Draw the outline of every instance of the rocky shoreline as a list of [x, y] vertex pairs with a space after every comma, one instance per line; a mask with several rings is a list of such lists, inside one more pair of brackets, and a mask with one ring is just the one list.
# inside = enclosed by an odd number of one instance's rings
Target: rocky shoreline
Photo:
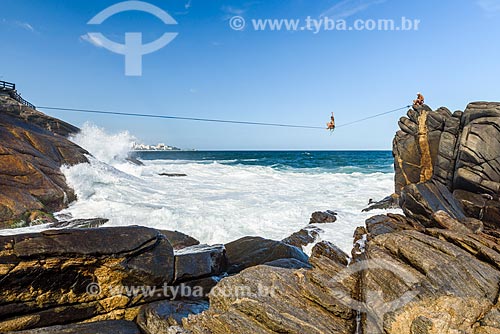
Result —
[[[454, 114], [444, 107], [433, 112], [428, 106], [414, 107], [399, 122], [400, 128], [392, 144], [395, 163], [395, 194], [371, 206], [378, 209], [399, 204], [405, 213], [373, 216], [354, 232], [353, 251], [349, 256], [327, 241], [317, 243], [308, 257], [301, 248], [316, 240], [322, 223], [340, 224], [334, 212], [314, 213], [309, 226], [281, 241], [246, 237], [224, 245], [200, 245], [197, 240], [176, 231], [161, 231], [138, 226], [108, 228], [100, 227], [102, 220], [68, 222], [43, 232], [0, 237], [0, 332], [19, 331], [23, 333], [215, 333], [306, 333], [469, 334], [500, 333], [500, 234], [498, 230], [500, 206], [500, 103], [477, 102]], [[35, 223], [38, 216], [59, 210], [74, 198], [59, 169], [61, 165], [86, 162], [85, 151], [64, 138], [78, 129], [33, 111], [0, 96], [0, 219], [4, 227]]]

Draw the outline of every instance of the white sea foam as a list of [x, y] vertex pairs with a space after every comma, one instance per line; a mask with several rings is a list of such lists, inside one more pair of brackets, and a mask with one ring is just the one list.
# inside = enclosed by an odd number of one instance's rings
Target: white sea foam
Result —
[[136, 139], [126, 131], [111, 135], [105, 132], [105, 130], [90, 123], [85, 123], [82, 128], [80, 133], [71, 138], [71, 140], [91, 153], [95, 157], [101, 161], [107, 163], [116, 163], [124, 160], [132, 148], [133, 143]]
[[[312, 211], [335, 210], [338, 214], [338, 222], [320, 226], [325, 232], [321, 239], [331, 241], [347, 252], [351, 251], [353, 230], [364, 223], [365, 219], [379, 212], [361, 213], [370, 198], [380, 199], [391, 193], [393, 188], [393, 174], [381, 173], [368, 174], [356, 173], [330, 173], [323, 171], [276, 170], [270, 167], [241, 165], [231, 166], [218, 163], [162, 160], [145, 161], [145, 166], [133, 165], [119, 159], [126, 156], [126, 146], [132, 140], [128, 132], [108, 137], [103, 130], [87, 124], [75, 141], [90, 151], [97, 158], [91, 158], [91, 163], [62, 168], [68, 182], [76, 192], [78, 200], [60, 213], [69, 213], [76, 218], [88, 218], [101, 217], [111, 219], [105, 226], [142, 225], [160, 229], [178, 230], [209, 244], [228, 242], [244, 236], [259, 236], [280, 240], [308, 225]], [[186, 173], [188, 177], [172, 178], [157, 175], [164, 172], [171, 173]]]
[[[95, 160], [90, 163], [63, 169], [68, 181], [77, 193], [79, 199], [63, 212], [79, 218], [103, 217], [111, 219], [107, 226], [130, 225], [134, 224], [181, 231], [207, 243], [223, 243], [248, 235], [256, 235], [274, 239], [282, 239], [306, 226], [312, 211], [332, 209], [339, 213], [337, 223], [320, 226], [325, 232], [321, 239], [332, 241], [347, 252], [351, 250], [353, 229], [364, 224], [364, 220], [375, 213], [360, 213], [370, 198], [381, 198], [390, 193], [393, 185], [393, 176], [389, 174], [342, 174], [324, 173], [320, 175], [276, 170], [268, 167], [254, 166], [229, 166], [216, 163], [210, 164], [187, 163], [183, 164], [171, 164], [164, 161], [148, 161], [145, 166], [119, 165], [112, 167]], [[161, 172], [186, 173], [188, 177], [174, 178], [158, 176]]]

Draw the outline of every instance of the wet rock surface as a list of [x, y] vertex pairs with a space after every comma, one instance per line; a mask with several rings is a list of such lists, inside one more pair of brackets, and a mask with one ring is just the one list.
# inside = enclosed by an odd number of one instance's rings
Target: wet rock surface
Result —
[[109, 221], [108, 219], [100, 218], [95, 218], [93, 219], [77, 219], [65, 221], [60, 221], [53, 223], [48, 226], [51, 228], [95, 228], [99, 227], [103, 225]]
[[228, 262], [228, 268], [227, 273], [232, 274], [237, 273], [247, 268], [258, 265], [272, 262], [273, 261], [283, 259], [293, 259], [308, 264], [308, 257], [303, 251], [298, 248], [279, 241], [270, 240], [259, 237], [245, 237], [225, 245]]
[[319, 211], [313, 213], [310, 219], [310, 224], [321, 224], [332, 223], [336, 222], [337, 218], [336, 215], [338, 214], [334, 212], [335, 211], [328, 210], [324, 212]]
[[281, 241], [285, 243], [297, 247], [301, 249], [303, 247], [313, 243], [317, 240], [324, 231], [316, 226], [311, 225], [304, 228], [299, 231], [294, 233], [290, 236]]
[[198, 245], [201, 243], [197, 240], [181, 232], [176, 231], [160, 230], [160, 231], [166, 238], [170, 243], [174, 249], [175, 250], [177, 250], [192, 246]]
[[382, 209], [386, 210], [389, 209], [395, 209], [399, 208], [399, 196], [395, 194], [392, 195], [387, 197], [377, 202], [370, 199], [369, 204], [368, 202], [368, 207], [362, 210], [364, 212], [368, 212], [374, 210], [378, 210]]
[[227, 259], [225, 247], [222, 245], [215, 245], [211, 246], [205, 245], [196, 245], [177, 250], [175, 253], [175, 267], [174, 282], [181, 282], [196, 278], [208, 277], [221, 275], [225, 270], [227, 266]]

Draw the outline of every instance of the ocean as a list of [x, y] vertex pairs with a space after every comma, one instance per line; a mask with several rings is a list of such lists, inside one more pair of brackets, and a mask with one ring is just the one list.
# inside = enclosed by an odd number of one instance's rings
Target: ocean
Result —
[[[390, 151], [199, 151], [137, 152], [133, 155], [143, 162], [145, 166], [137, 166], [125, 161], [133, 138], [129, 133], [110, 135], [95, 126], [87, 125], [73, 140], [92, 153], [91, 163], [62, 168], [70, 186], [75, 190], [79, 199], [57, 215], [61, 217], [88, 218], [100, 217], [111, 219], [105, 226], [141, 225], [155, 228], [181, 231], [209, 244], [226, 243], [244, 236], [258, 236], [280, 240], [307, 226], [311, 215], [315, 211], [333, 210], [339, 214], [337, 222], [320, 226], [324, 231], [320, 239], [331, 241], [347, 252], [351, 251], [354, 228], [362, 226], [367, 218], [384, 211], [360, 212], [367, 206], [369, 199], [379, 200], [393, 192], [394, 182], [393, 159]], [[184, 177], [160, 177], [160, 173], [175, 173], [188, 175]]]

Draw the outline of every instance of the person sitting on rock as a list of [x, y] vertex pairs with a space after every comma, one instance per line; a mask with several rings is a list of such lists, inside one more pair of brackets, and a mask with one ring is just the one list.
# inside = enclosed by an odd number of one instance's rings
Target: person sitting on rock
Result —
[[413, 105], [416, 106], [420, 106], [424, 105], [425, 101], [425, 99], [423, 95], [419, 92], [418, 94], [417, 92], [417, 99], [413, 101]]
[[335, 122], [334, 113], [332, 112], [331, 120], [328, 124], [327, 122], [327, 129], [331, 131], [335, 130]]

